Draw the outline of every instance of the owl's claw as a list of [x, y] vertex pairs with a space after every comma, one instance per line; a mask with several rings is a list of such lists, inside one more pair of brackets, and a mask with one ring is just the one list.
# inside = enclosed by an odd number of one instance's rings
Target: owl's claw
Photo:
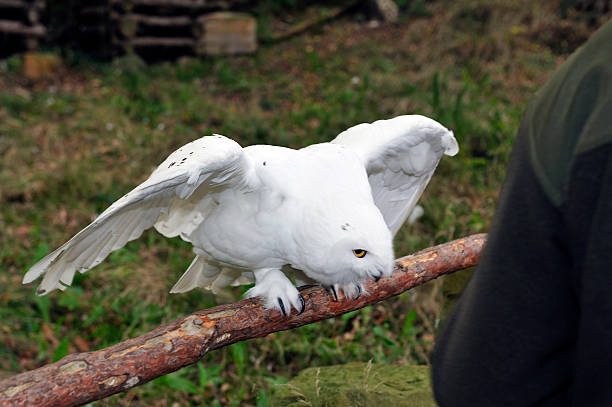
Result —
[[287, 314], [286, 313], [284, 304], [281, 298], [279, 297], [277, 297], [277, 300], [281, 311], [284, 317], [285, 316], [286, 318]]
[[303, 300], [297, 289], [285, 275], [280, 270], [272, 269], [255, 270], [256, 283], [255, 286], [248, 290], [245, 294], [246, 298], [259, 297], [263, 300], [264, 308], [269, 310], [274, 309], [278, 311], [286, 318], [291, 312], [292, 308], [299, 312], [305, 308]]
[[305, 301], [301, 294], [299, 294], [298, 298], [300, 302], [302, 307], [298, 314], [299, 315], [300, 315], [304, 312], [306, 304], [305, 305]]
[[334, 301], [339, 301], [338, 290], [341, 290], [346, 298], [356, 300], [363, 294], [364, 290], [360, 282], [354, 282], [341, 286], [335, 284], [323, 287], [333, 296]]
[[369, 275], [377, 282], [384, 276], [390, 276], [392, 272], [392, 270], [388, 269], [386, 269], [380, 266], [376, 266], [376, 268], [371, 270], [369, 270]]
[[337, 292], [335, 286], [336, 285], [331, 285], [327, 287], [326, 287], [329, 292], [333, 295], [334, 299], [334, 301], [338, 302], [338, 297]]

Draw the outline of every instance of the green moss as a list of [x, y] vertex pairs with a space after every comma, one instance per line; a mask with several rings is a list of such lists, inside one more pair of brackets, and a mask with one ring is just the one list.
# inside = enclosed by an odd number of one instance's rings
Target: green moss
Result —
[[348, 363], [350, 364], [309, 368], [303, 371], [296, 377], [287, 383], [278, 386], [271, 399], [271, 406], [327, 406], [331, 407], [354, 406], [398, 406], [427, 407], [436, 405], [431, 392], [429, 366], [404, 366], [383, 364], [361, 363]]

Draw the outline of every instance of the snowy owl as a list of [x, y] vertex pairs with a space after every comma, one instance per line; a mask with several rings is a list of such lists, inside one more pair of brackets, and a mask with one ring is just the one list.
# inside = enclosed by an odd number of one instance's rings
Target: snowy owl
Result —
[[166, 237], [178, 236], [194, 245], [195, 258], [172, 289], [171, 293], [181, 293], [199, 287], [215, 290], [230, 285], [256, 283], [247, 293], [246, 297], [261, 297], [266, 309], [277, 309], [285, 315], [293, 308], [301, 314], [306, 304], [287, 274], [298, 284], [317, 282], [328, 288], [337, 300], [338, 290], [355, 299], [363, 290], [361, 283], [367, 277], [378, 279], [391, 274], [394, 261], [392, 238], [414, 208], [443, 154], [453, 156], [459, 151], [452, 132], [434, 120], [418, 115], [405, 115], [386, 120], [360, 124], [341, 133], [331, 142], [312, 145], [298, 150], [270, 145], [254, 145], [243, 148], [233, 140], [220, 135], [206, 136], [185, 145], [174, 152], [141, 184], [114, 203], [74, 237], [33, 266], [24, 276], [23, 283], [28, 283], [45, 274], [37, 293], [43, 295], [71, 284], [76, 271], [83, 273], [100, 263], [108, 254], [140, 236], [144, 230], [153, 227]]

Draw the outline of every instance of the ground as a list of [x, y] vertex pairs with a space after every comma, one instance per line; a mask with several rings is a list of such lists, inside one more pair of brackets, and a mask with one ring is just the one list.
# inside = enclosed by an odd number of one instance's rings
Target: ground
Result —
[[[79, 277], [68, 291], [36, 298], [34, 285], [21, 286], [21, 277], [29, 266], [76, 233], [108, 205], [143, 180], [175, 148], [202, 135], [218, 132], [245, 144], [266, 143], [297, 147], [329, 140], [344, 129], [358, 123], [410, 113], [426, 114], [454, 130], [462, 151], [456, 158], [445, 157], [420, 202], [426, 213], [415, 225], [403, 227], [395, 242], [398, 256], [461, 236], [487, 231], [524, 106], [554, 69], [602, 23], [570, 13], [563, 19], [558, 2], [461, 0], [424, 2], [415, 0], [404, 6], [398, 24], [373, 26], [357, 13], [349, 13], [288, 40], [264, 44], [254, 56], [200, 60], [189, 58], [147, 67], [135, 57], [125, 57], [108, 64], [97, 62], [73, 51], [50, 49], [50, 55], [58, 61], [43, 79], [30, 80], [23, 75], [23, 59], [18, 55], [0, 62], [0, 376], [7, 376], [54, 361], [71, 352], [98, 349], [139, 334], [189, 312], [238, 298], [246, 290], [240, 287], [217, 296], [201, 292], [170, 296], [168, 291], [193, 258], [189, 246], [178, 239], [167, 240], [153, 231], [118, 251], [97, 268]], [[241, 343], [208, 354], [200, 363], [103, 401], [96, 405], [224, 405], [267, 406], [270, 393], [306, 367], [358, 362], [428, 365], [441, 308], [440, 280], [386, 302], [327, 321]], [[281, 19], [278, 14], [260, 15], [260, 21]], [[299, 21], [299, 8], [286, 21]]]

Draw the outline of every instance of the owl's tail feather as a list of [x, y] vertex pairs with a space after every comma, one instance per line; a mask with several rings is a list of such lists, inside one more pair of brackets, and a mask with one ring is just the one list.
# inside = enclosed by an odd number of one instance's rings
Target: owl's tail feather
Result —
[[231, 285], [237, 285], [248, 284], [253, 282], [252, 272], [246, 272], [218, 266], [209, 262], [202, 256], [198, 255], [170, 291], [170, 293], [183, 293], [199, 287], [210, 290], [216, 293], [221, 289]]
[[207, 287], [215, 281], [221, 272], [221, 268], [211, 264], [202, 256], [196, 256], [188, 268], [173, 287], [170, 291], [170, 293], [183, 293], [199, 287]]

